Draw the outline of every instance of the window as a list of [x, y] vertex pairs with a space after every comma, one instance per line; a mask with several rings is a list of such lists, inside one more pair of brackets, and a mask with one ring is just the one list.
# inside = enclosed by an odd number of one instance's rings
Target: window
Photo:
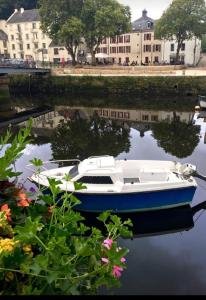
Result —
[[110, 43], [111, 43], [115, 44], [116, 42], [116, 37], [111, 37], [110, 39]]
[[30, 49], [30, 44], [27, 44], [27, 49]]
[[78, 170], [78, 166], [74, 166], [69, 172], [69, 176], [72, 178], [76, 177], [79, 173]]
[[159, 57], [157, 56], [155, 56], [154, 61], [155, 63], [159, 63]]
[[58, 55], [59, 53], [59, 52], [58, 48], [54, 48], [54, 55]]
[[181, 51], [185, 51], [185, 43], [183, 43], [181, 47]]
[[38, 49], [38, 43], [34, 43], [35, 50], [36, 49]]
[[108, 54], [107, 53], [107, 47], [103, 47], [105, 48], [102, 48], [102, 53]]
[[151, 34], [144, 34], [144, 40], [151, 40]]
[[126, 119], [130, 119], [130, 113], [124, 113], [124, 118]]
[[12, 50], [15, 50], [15, 44], [12, 44]]
[[46, 43], [43, 43], [42, 45], [42, 49], [43, 47], [45, 50], [46, 46]]
[[123, 112], [118, 112], [118, 118], [123, 119]]
[[147, 115], [142, 115], [142, 121], [149, 121], [149, 116]]
[[22, 50], [23, 50], [23, 44], [19, 44], [19, 49]]
[[21, 30], [21, 28], [20, 24], [17, 24], [17, 29], [19, 33]]
[[101, 43], [102, 44], [106, 44], [106, 38], [104, 38]]
[[130, 43], [130, 35], [125, 35], [124, 40], [125, 43]]
[[13, 58], [16, 59], [16, 54], [13, 54]]
[[112, 53], [116, 53], [116, 47], [110, 47], [110, 51], [111, 55]]
[[11, 40], [14, 40], [14, 35], [11, 35]]
[[116, 118], [116, 114], [118, 114], [114, 111], [111, 111], [111, 117]]
[[170, 49], [172, 53], [174, 50], [174, 44], [171, 44], [171, 48]]
[[151, 52], [151, 45], [144, 45], [144, 52]]
[[107, 116], [109, 115], [107, 110], [103, 110], [103, 116], [109, 117]]
[[7, 41], [3, 41], [3, 47], [6, 48], [7, 48]]
[[26, 38], [28, 41], [29, 38], [29, 34], [26, 34]]
[[158, 116], [156, 115], [152, 115], [151, 117], [151, 121], [158, 122]]
[[161, 45], [153, 45], [153, 51], [156, 52], [161, 52]]
[[147, 28], [149, 29], [153, 27], [153, 22], [148, 21], [147, 24]]
[[123, 36], [119, 36], [118, 38], [118, 42], [121, 43], [123, 43]]
[[36, 33], [34, 33], [33, 36], [34, 39], [37, 39], [38, 38], [38, 34]]
[[130, 46], [126, 46], [126, 53], [131, 53], [131, 47]]
[[32, 23], [32, 29], [36, 29], [36, 23]]
[[120, 46], [119, 49], [119, 53], [124, 53], [124, 48], [126, 47]]
[[112, 177], [106, 176], [85, 176], [76, 181], [79, 182], [87, 184], [113, 184], [113, 182], [111, 178]]

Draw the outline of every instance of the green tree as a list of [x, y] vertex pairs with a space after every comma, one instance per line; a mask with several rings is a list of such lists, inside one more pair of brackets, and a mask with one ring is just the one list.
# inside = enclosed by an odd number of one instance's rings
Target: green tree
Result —
[[82, 12], [82, 20], [84, 24], [84, 37], [88, 48], [92, 56], [92, 63], [95, 64], [95, 56], [97, 49], [104, 38], [110, 37], [131, 31], [131, 18], [130, 7], [119, 4], [116, 0], [85, 0]]
[[37, 8], [37, 1], [39, 0], [0, 0], [0, 19], [7, 19], [13, 12], [15, 8], [20, 9], [18, 8], [22, 7], [26, 9], [30, 9]]
[[71, 55], [73, 64], [74, 66], [76, 63], [76, 54], [78, 45], [81, 43], [81, 39], [82, 35], [83, 27], [81, 20], [81, 13], [84, 0], [58, 0], [60, 1], [53, 0], [39, 0], [41, 21], [42, 27], [43, 32], [47, 33], [50, 38], [55, 42], [65, 46], [69, 54]]
[[169, 40], [175, 40], [177, 43], [177, 50], [175, 59], [176, 63], [179, 61], [179, 54], [184, 41], [189, 40], [195, 36], [194, 56], [195, 58], [196, 48], [196, 38], [202, 38], [202, 36], [206, 31], [206, 8], [204, 0], [174, 0], [169, 7], [158, 21], [155, 27], [155, 34], [156, 38], [161, 38]]
[[200, 128], [190, 123], [188, 124], [184, 122], [179, 121], [174, 112], [174, 117], [171, 123], [169, 123], [166, 121], [159, 122], [152, 125], [153, 137], [157, 140], [158, 146], [164, 149], [166, 153], [168, 153], [179, 158], [185, 158], [191, 155], [199, 142], [199, 138]]

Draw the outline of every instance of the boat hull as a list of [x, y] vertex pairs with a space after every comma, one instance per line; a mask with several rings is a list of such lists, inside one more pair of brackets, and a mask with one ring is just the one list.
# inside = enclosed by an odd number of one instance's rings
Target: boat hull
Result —
[[[113, 212], [120, 213], [142, 211], [156, 210], [180, 206], [185, 205], [191, 203], [196, 190], [195, 186], [183, 188], [165, 190], [148, 192], [131, 193], [123, 194], [105, 194], [73, 193], [82, 203], [74, 207], [77, 210], [88, 212], [101, 212], [109, 210]], [[48, 190], [45, 192], [48, 193]]]

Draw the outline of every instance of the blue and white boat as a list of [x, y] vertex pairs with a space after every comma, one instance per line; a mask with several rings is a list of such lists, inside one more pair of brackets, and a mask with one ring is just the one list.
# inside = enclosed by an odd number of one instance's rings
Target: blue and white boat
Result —
[[[62, 192], [72, 192], [82, 203], [76, 206], [77, 210], [92, 212], [102, 212], [108, 210], [118, 213], [128, 212], [143, 211], [176, 207], [191, 203], [197, 187], [197, 184], [192, 175], [196, 170], [196, 166], [189, 164], [183, 164], [174, 161], [144, 160], [116, 160], [111, 156], [101, 156], [97, 157], [92, 157], [78, 162], [78, 164], [65, 167], [59, 167], [49, 170], [45, 169], [41, 172], [32, 174], [30, 180], [38, 186], [42, 186], [47, 189], [49, 186], [48, 178], [54, 178], [62, 181], [59, 185]], [[83, 183], [86, 188], [81, 190], [75, 191], [74, 182]], [[66, 180], [65, 175], [70, 175], [70, 181]]]

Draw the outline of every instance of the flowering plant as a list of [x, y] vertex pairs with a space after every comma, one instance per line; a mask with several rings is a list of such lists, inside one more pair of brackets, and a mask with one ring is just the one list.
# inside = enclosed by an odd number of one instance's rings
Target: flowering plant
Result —
[[[61, 192], [59, 188], [59, 181], [53, 179], [49, 181], [51, 194], [44, 195], [41, 191], [35, 191], [33, 187], [29, 191], [11, 180], [14, 174], [8, 163], [15, 161], [10, 157], [2, 157], [0, 160], [6, 162], [1, 169], [0, 179], [4, 179], [0, 182], [0, 295], [68, 295], [95, 294], [101, 286], [111, 287], [120, 285], [119, 279], [126, 266], [125, 257], [129, 250], [118, 247], [118, 236], [132, 236], [128, 227], [132, 225], [130, 220], [122, 222], [120, 218], [107, 212], [101, 214], [97, 219], [104, 225], [105, 233], [93, 226], [89, 227], [85, 225], [85, 218], [74, 208], [80, 202], [73, 194], [67, 193], [61, 196], [61, 206], [56, 200]], [[26, 139], [29, 135], [29, 131], [27, 127], [20, 131], [18, 135], [7, 149], [4, 155], [11, 156], [14, 142], [19, 152], [15, 151], [15, 159], [19, 157], [26, 144]], [[33, 160], [34, 164], [40, 165], [40, 160]], [[1, 143], [8, 142], [7, 136]], [[77, 189], [82, 188], [81, 185], [76, 184]]]

